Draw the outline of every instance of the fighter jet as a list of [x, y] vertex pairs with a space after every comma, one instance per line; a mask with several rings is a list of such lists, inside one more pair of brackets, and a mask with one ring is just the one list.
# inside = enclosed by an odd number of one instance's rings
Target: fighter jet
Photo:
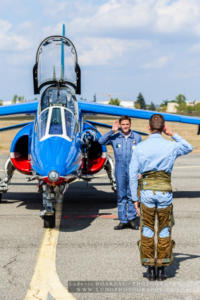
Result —
[[[28, 176], [30, 180], [38, 180], [39, 192], [42, 192], [42, 201], [44, 209], [40, 213], [45, 228], [55, 228], [56, 203], [63, 200], [65, 191], [67, 190], [69, 184], [78, 178], [82, 178], [86, 180], [90, 179], [103, 168], [106, 170], [114, 191], [116, 188], [115, 179], [113, 171], [114, 165], [111, 158], [107, 153], [106, 146], [98, 143], [101, 133], [97, 130], [96, 126], [111, 127], [109, 125], [89, 120], [85, 120], [85, 115], [92, 114], [98, 114], [119, 116], [126, 115], [134, 118], [149, 119], [154, 112], [144, 110], [132, 109], [77, 100], [77, 95], [81, 94], [81, 71], [78, 62], [78, 58], [76, 49], [73, 43], [67, 37], [60, 35], [46, 37], [38, 47], [35, 64], [33, 68], [33, 76], [34, 94], [40, 94], [40, 100], [38, 101], [0, 107], [0, 116], [16, 114], [35, 114], [35, 120], [31, 122], [25, 123], [4, 128], [0, 128], [0, 131], [22, 127], [16, 135], [12, 142], [10, 149], [10, 156], [5, 165], [5, 176], [0, 183], [0, 200], [3, 194], [8, 190], [8, 185], [13, 175], [14, 169]], [[163, 114], [166, 120], [200, 125], [200, 119], [196, 118], [169, 114]]]

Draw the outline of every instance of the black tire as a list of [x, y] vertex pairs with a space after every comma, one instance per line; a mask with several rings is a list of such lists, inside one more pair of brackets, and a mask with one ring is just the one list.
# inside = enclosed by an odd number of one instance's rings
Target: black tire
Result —
[[2, 193], [0, 193], [0, 204], [2, 201]]
[[54, 228], [55, 226], [55, 211], [53, 215], [48, 215], [50, 216], [46, 215], [48, 216], [44, 216], [44, 228]]

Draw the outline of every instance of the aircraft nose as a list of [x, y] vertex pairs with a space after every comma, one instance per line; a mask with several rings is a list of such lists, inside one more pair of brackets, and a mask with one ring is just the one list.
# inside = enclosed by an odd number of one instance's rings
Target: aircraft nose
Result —
[[52, 137], [52, 138], [45, 140], [40, 143], [40, 146], [36, 155], [34, 156], [37, 158], [37, 162], [34, 167], [39, 174], [43, 176], [50, 176], [51, 180], [51, 181], [56, 180], [56, 178], [60, 176], [64, 176], [66, 173], [67, 168], [73, 163], [73, 156], [74, 156], [73, 152], [72, 142], [69, 141], [65, 139], [57, 137]]
[[48, 175], [48, 179], [52, 182], [57, 182], [60, 176], [60, 175], [57, 171], [53, 170], [54, 171], [50, 171]]

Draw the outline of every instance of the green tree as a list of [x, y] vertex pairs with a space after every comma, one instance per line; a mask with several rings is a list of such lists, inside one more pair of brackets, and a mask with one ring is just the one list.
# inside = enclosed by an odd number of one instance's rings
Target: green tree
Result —
[[18, 102], [21, 103], [26, 102], [25, 98], [23, 97], [25, 96], [18, 96]]
[[182, 94], [178, 94], [180, 95], [176, 96], [175, 101], [176, 102], [180, 105], [181, 104], [185, 104], [186, 102], [186, 97]]
[[3, 100], [0, 100], [0, 106], [3, 106]]
[[12, 104], [16, 104], [17, 102], [22, 103], [27, 101], [24, 96], [18, 96], [16, 93], [13, 97], [13, 98], [11, 102]]
[[93, 102], [97, 102], [96, 94], [94, 94], [93, 98]]
[[120, 106], [120, 100], [117, 98], [110, 98], [110, 100], [108, 104], [113, 105]]
[[140, 93], [139, 93], [135, 104], [136, 108], [145, 109], [146, 109], [146, 105], [145, 100], [142, 94]]
[[193, 114], [193, 112], [197, 109], [195, 108], [197, 107], [188, 105], [186, 111], [187, 109], [187, 114]]
[[180, 95], [176, 96], [175, 101], [178, 105], [177, 110], [179, 113], [186, 113], [187, 111], [186, 97], [182, 94], [178, 94]]
[[193, 105], [195, 106], [188, 105], [187, 108], [187, 114], [189, 114], [199, 116], [200, 114], [200, 103], [196, 103], [196, 104]]
[[153, 111], [157, 110], [156, 109], [155, 105], [152, 101], [149, 106], [149, 110]]
[[11, 102], [12, 104], [16, 104], [17, 103], [18, 95], [16, 93], [13, 97], [12, 101]]

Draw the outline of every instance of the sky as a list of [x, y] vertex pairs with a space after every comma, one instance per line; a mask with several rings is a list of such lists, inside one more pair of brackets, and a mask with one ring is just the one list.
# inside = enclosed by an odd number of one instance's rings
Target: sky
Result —
[[20, 95], [30, 100], [34, 99], [32, 73], [37, 48], [41, 41], [48, 36], [62, 34], [62, 24], [66, 25], [66, 35], [75, 44], [82, 73], [82, 97], [92, 101], [95, 94], [98, 101], [116, 98], [123, 100], [135, 100], [141, 91], [147, 103], [153, 102], [158, 104], [165, 100], [173, 100], [180, 93], [185, 95], [188, 101], [200, 100], [200, 0], [194, 0], [64, 0], [0, 0], [0, 99], [11, 100], [14, 94]]

